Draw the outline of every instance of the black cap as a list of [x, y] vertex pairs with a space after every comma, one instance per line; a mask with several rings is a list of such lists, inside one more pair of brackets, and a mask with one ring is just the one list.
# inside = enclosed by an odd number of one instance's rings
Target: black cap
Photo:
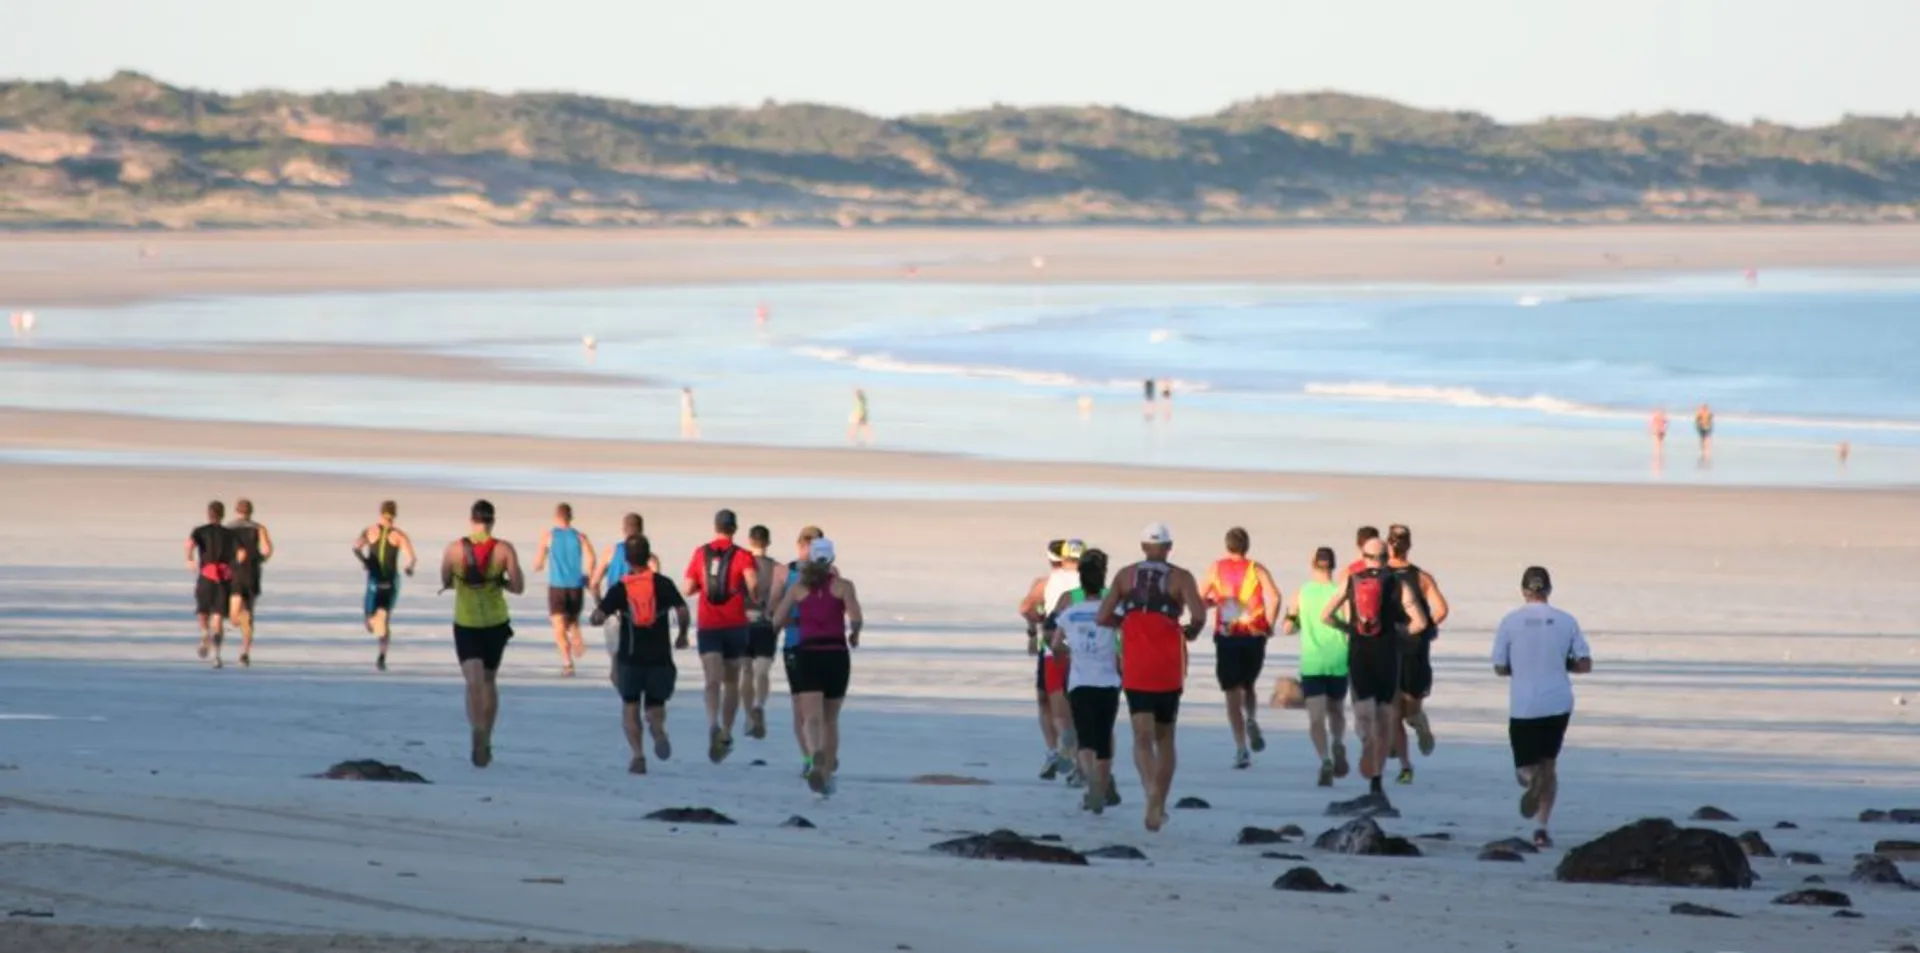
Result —
[[714, 515], [714, 528], [718, 532], [731, 534], [737, 531], [738, 527], [736, 514], [731, 509], [721, 509]]
[[1522, 591], [1531, 594], [1542, 594], [1550, 592], [1553, 588], [1550, 574], [1546, 568], [1538, 566], [1530, 566], [1523, 573], [1521, 584]]
[[495, 510], [493, 504], [485, 499], [475, 501], [471, 509], [471, 518], [474, 522], [491, 525], [495, 520]]

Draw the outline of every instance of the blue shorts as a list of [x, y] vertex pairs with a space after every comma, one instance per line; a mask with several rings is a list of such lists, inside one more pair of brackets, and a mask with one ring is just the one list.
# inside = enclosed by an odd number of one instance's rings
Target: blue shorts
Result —
[[726, 660], [731, 661], [747, 657], [750, 639], [749, 628], [744, 626], [739, 628], [700, 630], [697, 635], [697, 647], [699, 655], [719, 654]]
[[1327, 697], [1336, 702], [1345, 700], [1348, 692], [1348, 678], [1344, 676], [1302, 676], [1300, 680], [1303, 698]]

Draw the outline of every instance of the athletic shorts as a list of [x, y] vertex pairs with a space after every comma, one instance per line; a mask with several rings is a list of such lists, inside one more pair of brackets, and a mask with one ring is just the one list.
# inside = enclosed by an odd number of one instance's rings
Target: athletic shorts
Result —
[[1268, 639], [1263, 637], [1241, 636], [1214, 637], [1216, 652], [1216, 672], [1218, 683], [1223, 691], [1238, 688], [1252, 689], [1256, 684], [1263, 669]]
[[1120, 688], [1081, 686], [1067, 693], [1075, 732], [1080, 746], [1093, 752], [1097, 760], [1107, 761], [1113, 758], [1114, 730], [1120, 699]]
[[747, 654], [752, 659], [772, 659], [776, 654], [779, 647], [780, 633], [770, 624], [763, 622], [749, 624]]
[[672, 698], [677, 680], [677, 669], [673, 664], [650, 665], [619, 661], [614, 664], [616, 689], [624, 703], [640, 705], [645, 708], [661, 708]]
[[1335, 702], [1344, 701], [1348, 692], [1348, 678], [1344, 676], [1303, 676], [1299, 679], [1302, 689], [1303, 698], [1327, 697]]
[[487, 671], [498, 671], [506, 647], [513, 634], [510, 624], [482, 627], [467, 627], [455, 624], [453, 630], [457, 658], [463, 664], [469, 661], [480, 660]]
[[834, 700], [845, 698], [850, 680], [850, 653], [846, 651], [828, 650], [796, 650], [791, 653], [793, 662], [790, 671], [790, 691], [795, 694], [820, 693], [825, 699]]
[[1509, 736], [1515, 768], [1526, 768], [1559, 756], [1571, 716], [1571, 713], [1527, 719], [1509, 719]]
[[229, 592], [230, 600], [238, 600], [245, 611], [251, 613], [257, 601], [260, 591], [257, 582], [243, 587], [237, 584], [230, 587]]
[[1182, 691], [1152, 692], [1129, 689], [1125, 691], [1129, 714], [1132, 718], [1147, 714], [1152, 714], [1155, 723], [1161, 725], [1173, 725], [1177, 720]]
[[1046, 652], [1036, 657], [1036, 669], [1035, 686], [1037, 694], [1044, 695], [1049, 693], [1047, 677], [1047, 663], [1049, 656]]
[[196, 611], [198, 615], [211, 616], [225, 616], [229, 608], [230, 596], [230, 588], [228, 583], [201, 577], [196, 582], [195, 593]]
[[548, 608], [550, 617], [560, 617], [569, 623], [577, 623], [584, 606], [584, 590], [577, 587], [566, 588], [550, 586], [548, 590]]
[[749, 629], [744, 627], [726, 629], [700, 630], [697, 635], [697, 647], [699, 655], [719, 654], [727, 661], [737, 660], [747, 656], [749, 639]]
[[1353, 636], [1349, 642], [1349, 676], [1353, 698], [1356, 704], [1370, 702], [1384, 705], [1392, 703], [1397, 698], [1400, 677], [1399, 660], [1395, 636], [1379, 636], [1373, 637]]
[[380, 611], [391, 612], [395, 604], [399, 587], [396, 579], [385, 584], [369, 578], [363, 605], [364, 615], [371, 617]]
[[1431, 641], [1424, 637], [1415, 637], [1402, 647], [1400, 655], [1400, 670], [1399, 689], [1402, 693], [1423, 700], [1431, 693], [1434, 677], [1431, 659]]
[[1041, 688], [1049, 695], [1066, 693], [1067, 689], [1067, 677], [1070, 663], [1052, 654], [1048, 654], [1043, 657], [1042, 666]]

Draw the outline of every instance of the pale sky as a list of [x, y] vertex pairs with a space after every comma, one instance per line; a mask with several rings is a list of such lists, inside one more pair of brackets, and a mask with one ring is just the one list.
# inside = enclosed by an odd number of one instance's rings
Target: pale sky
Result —
[[0, 0], [0, 77], [85, 80], [130, 67], [175, 84], [231, 91], [269, 87], [307, 91], [372, 87], [394, 79], [497, 90], [561, 90], [680, 105], [754, 105], [765, 99], [830, 103], [887, 115], [1009, 104], [1114, 104], [1172, 117], [1206, 113], [1266, 92], [1330, 89], [1388, 97], [1426, 107], [1475, 109], [1505, 120], [1679, 110], [1805, 124], [1827, 123], [1844, 114], [1920, 113], [1920, 0], [985, 0], [317, 0]]

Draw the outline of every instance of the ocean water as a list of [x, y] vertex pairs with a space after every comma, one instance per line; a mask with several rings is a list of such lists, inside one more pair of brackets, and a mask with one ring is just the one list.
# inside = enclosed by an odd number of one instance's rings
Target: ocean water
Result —
[[[748, 285], [543, 292], [348, 294], [155, 301], [128, 307], [42, 312], [35, 336], [9, 346], [240, 348], [263, 345], [371, 345], [477, 357], [506, 364], [645, 379], [630, 388], [369, 377], [92, 369], [28, 363], [0, 364], [0, 406], [125, 412], [173, 417], [578, 436], [678, 439], [678, 388], [693, 387], [704, 440], [793, 446], [844, 445], [853, 387], [868, 391], [879, 446], [1006, 457], [1285, 471], [1324, 471], [1545, 480], [1874, 485], [1920, 482], [1920, 272], [1769, 272], [1750, 284], [1737, 274], [1523, 286], [1146, 285], [1142, 286]], [[1690, 414], [1703, 401], [1719, 415], [1712, 466], [1697, 463]], [[1664, 460], [1652, 455], [1647, 416], [1663, 405], [1673, 420]], [[1170, 382], [1175, 399], [1144, 416], [1142, 379]], [[1854, 448], [1846, 469], [1835, 458], [1840, 440]]]

